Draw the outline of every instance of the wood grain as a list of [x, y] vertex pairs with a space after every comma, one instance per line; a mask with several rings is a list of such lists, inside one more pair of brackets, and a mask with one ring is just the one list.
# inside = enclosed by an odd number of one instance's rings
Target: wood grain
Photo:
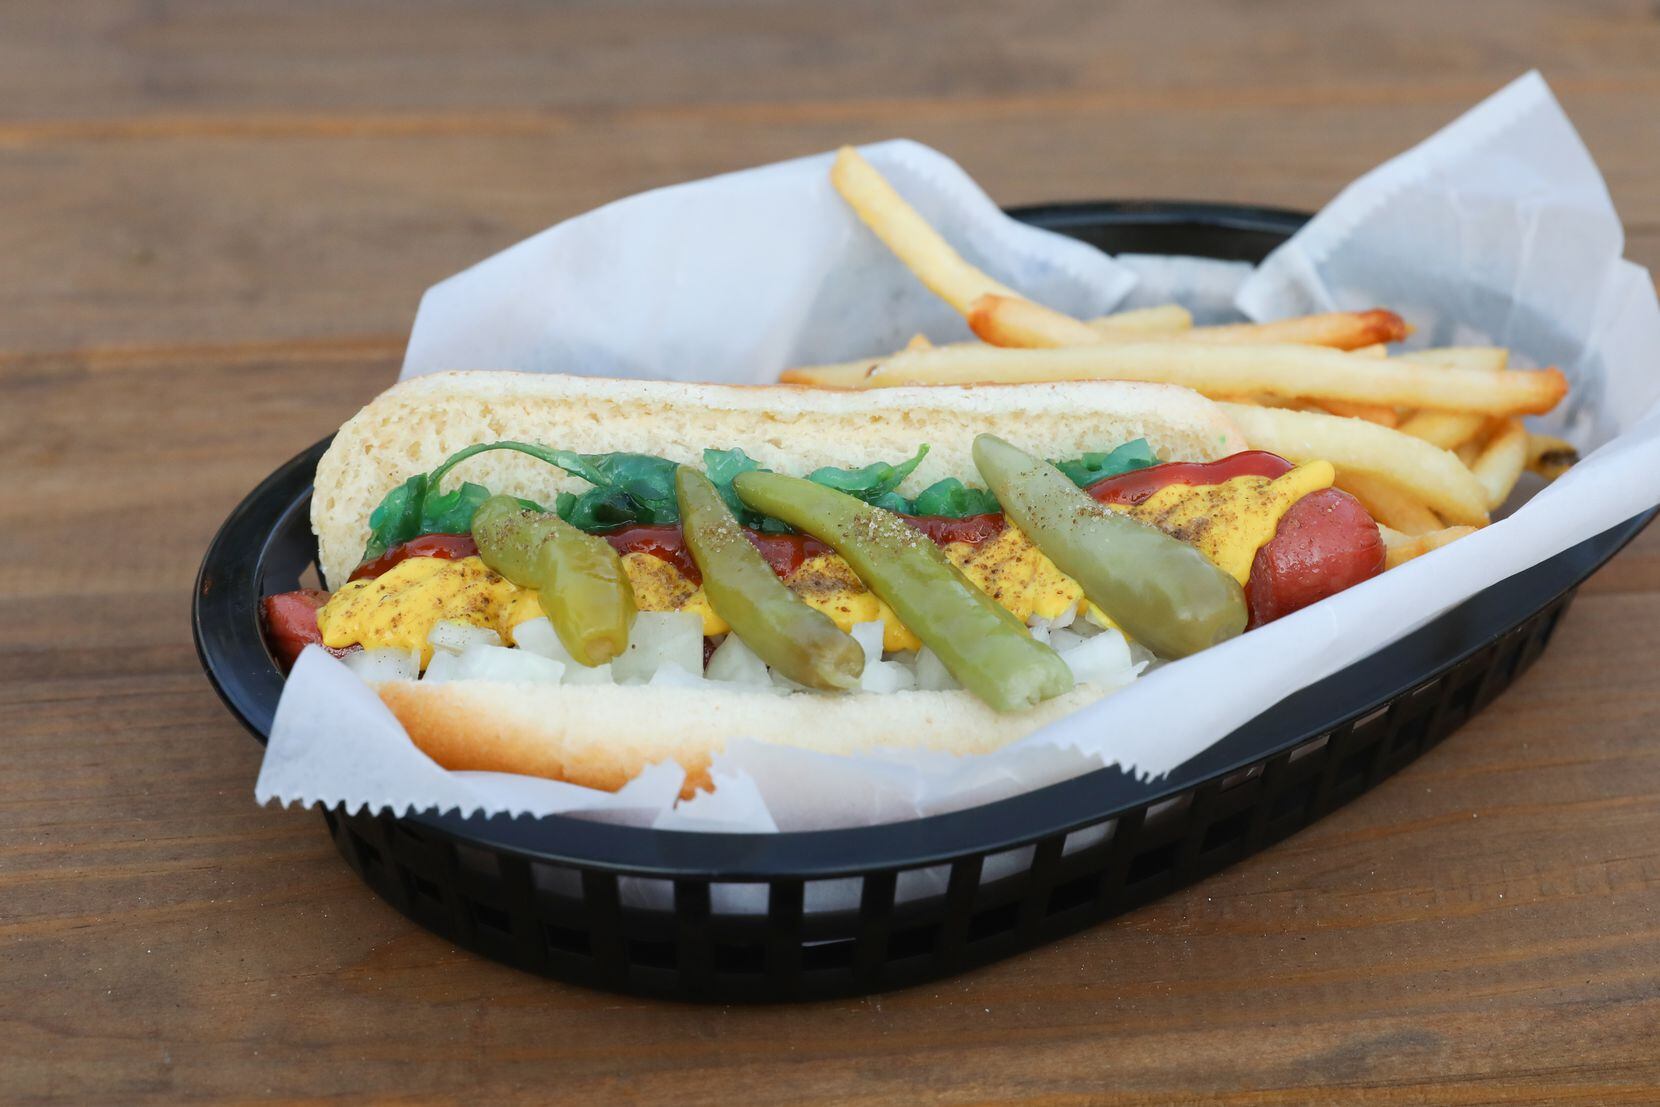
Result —
[[1660, 530], [1647, 533], [1584, 589], [1544, 663], [1463, 732], [1380, 788], [1270, 852], [1114, 923], [955, 981], [864, 1000], [766, 1009], [689, 1008], [584, 992], [521, 975], [449, 948], [375, 900], [335, 856], [315, 814], [254, 807], [258, 755], [199, 675], [185, 613], [197, 558], [220, 518], [265, 472], [330, 429], [391, 379], [422, 288], [554, 220], [639, 189], [862, 139], [908, 134], [947, 149], [1006, 203], [1099, 196], [1198, 196], [1309, 207], [1530, 65], [1542, 65], [1606, 172], [1638, 262], [1660, 264], [1660, 15], [1652, 4], [1259, 4], [801, 5], [233, 4], [194, 7], [106, 1], [7, 7], [0, 22], [0, 501], [0, 867], [0, 1100], [74, 1103], [256, 1099], [937, 1102], [1656, 1102], [1660, 1089], [1660, 700]]

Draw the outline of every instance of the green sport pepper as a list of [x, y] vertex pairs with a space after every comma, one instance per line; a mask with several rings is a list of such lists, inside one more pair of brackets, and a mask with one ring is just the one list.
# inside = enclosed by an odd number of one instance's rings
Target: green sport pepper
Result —
[[617, 552], [604, 538], [586, 534], [553, 514], [526, 510], [516, 498], [497, 494], [484, 502], [471, 517], [471, 532], [484, 564], [516, 585], [538, 591], [540, 605], [566, 650], [576, 662], [591, 668], [607, 663], [624, 651], [635, 612], [634, 594]]
[[1196, 549], [1151, 526], [1100, 505], [1056, 468], [989, 434], [981, 434], [972, 445], [975, 464], [1009, 517], [1061, 571], [1077, 582], [1085, 594], [1133, 638], [1163, 658], [1180, 658], [1240, 634], [1247, 624], [1246, 600], [1239, 584]]
[[958, 682], [998, 711], [1020, 710], [1070, 690], [1074, 683], [1069, 667], [1050, 647], [1033, 639], [1018, 619], [967, 580], [931, 540], [890, 512], [809, 481], [761, 470], [738, 474], [732, 486], [745, 504], [831, 545], [872, 592], [889, 605], [907, 627], [935, 653]]
[[703, 578], [703, 588], [714, 611], [729, 624], [740, 640], [767, 664], [798, 683], [826, 691], [847, 690], [858, 686], [865, 659], [861, 646], [826, 615], [810, 606], [783, 585], [733, 517], [712, 481], [694, 469], [682, 466], [676, 474], [675, 483], [685, 542]]

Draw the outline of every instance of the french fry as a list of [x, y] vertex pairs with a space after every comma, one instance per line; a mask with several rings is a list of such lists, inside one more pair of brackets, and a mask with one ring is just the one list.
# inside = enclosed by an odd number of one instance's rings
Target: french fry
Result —
[[1383, 476], [1452, 524], [1483, 525], [1487, 522], [1486, 489], [1454, 455], [1408, 435], [1363, 421], [1326, 415], [1228, 403], [1221, 405], [1239, 428], [1250, 447], [1267, 450], [1295, 462], [1328, 460], [1341, 472]]
[[[1091, 379], [1115, 379], [1179, 384], [1213, 396], [1268, 392], [1285, 397], [1351, 401], [1386, 406], [1474, 411], [1497, 416], [1548, 411], [1565, 394], [1566, 380], [1558, 370], [1494, 371], [1431, 368], [1396, 359], [1356, 358], [1342, 351], [1299, 345], [1228, 345], [1193, 342], [1134, 342], [1046, 349], [952, 348], [898, 354], [879, 365], [864, 382], [871, 387], [928, 384], [1004, 383]], [[1029, 314], [1004, 306], [1014, 301], [994, 298], [982, 302], [970, 324], [995, 331], [998, 314], [1024, 324]]]
[[1343, 350], [1352, 350], [1382, 343], [1399, 341], [1409, 336], [1412, 330], [1399, 315], [1382, 308], [1359, 312], [1337, 312], [1309, 315], [1265, 323], [1235, 324], [1194, 328], [1185, 336], [1197, 341], [1227, 343], [1299, 344], [1325, 346]]
[[1454, 454], [1467, 468], [1473, 466], [1480, 455], [1483, 444], [1477, 440], [1472, 440], [1462, 444], [1455, 449]]
[[1115, 336], [1057, 311], [1017, 296], [986, 294], [975, 299], [966, 313], [969, 326], [979, 338], [993, 346], [1027, 348], [1087, 347], [1115, 341]]
[[1417, 535], [1406, 535], [1385, 526], [1379, 526], [1386, 548], [1386, 569], [1391, 569], [1475, 532], [1477, 528], [1470, 526], [1453, 526]]
[[1488, 510], [1496, 509], [1508, 498], [1526, 465], [1528, 453], [1528, 434], [1520, 419], [1510, 419], [1490, 439], [1469, 468], [1486, 491]]
[[1548, 480], [1554, 480], [1579, 460], [1579, 453], [1572, 443], [1558, 437], [1536, 433], [1529, 433], [1527, 445], [1527, 468]]
[[1358, 418], [1387, 427], [1396, 427], [1399, 422], [1399, 415], [1395, 408], [1383, 405], [1329, 399], [1320, 401], [1319, 406], [1331, 414], [1345, 417]]
[[1349, 351], [1352, 355], [1375, 358], [1386, 358], [1388, 354], [1387, 346], [1382, 343], [1376, 343], [1371, 345], [1355, 348]]
[[1475, 438], [1484, 428], [1486, 421], [1484, 416], [1467, 412], [1447, 411], [1419, 411], [1399, 423], [1397, 428], [1402, 432], [1420, 438], [1444, 449], [1454, 450]]
[[904, 348], [905, 350], [910, 351], [934, 348], [934, 344], [926, 335], [919, 332], [913, 335]]
[[1428, 507], [1388, 479], [1370, 473], [1342, 472], [1335, 483], [1338, 488], [1353, 495], [1375, 520], [1408, 536], [1422, 534], [1442, 528], [1441, 520]]
[[1089, 320], [1089, 325], [1109, 335], [1130, 334], [1145, 336], [1162, 335], [1174, 335], [1192, 328], [1192, 316], [1188, 310], [1176, 304], [1169, 304], [1118, 312]]
[[1440, 347], [1407, 352], [1399, 355], [1400, 359], [1426, 365], [1447, 368], [1476, 369], [1491, 371], [1506, 370], [1509, 364], [1509, 351], [1505, 347]]
[[852, 147], [844, 147], [838, 152], [829, 176], [834, 187], [867, 227], [932, 291], [965, 314], [973, 301], [987, 293], [1019, 298], [1018, 294], [964, 260], [867, 160]]
[[878, 358], [868, 358], [860, 360], [841, 363], [790, 368], [780, 373], [780, 382], [785, 383], [832, 389], [852, 390], [864, 388], [867, 375], [884, 359]]

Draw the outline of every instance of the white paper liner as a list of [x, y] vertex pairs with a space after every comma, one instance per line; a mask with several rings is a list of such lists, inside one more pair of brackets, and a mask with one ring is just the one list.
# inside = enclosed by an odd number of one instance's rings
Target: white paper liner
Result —
[[[1417, 344], [1496, 343], [1512, 346], [1520, 363], [1559, 364], [1574, 382], [1573, 402], [1539, 422], [1595, 452], [1554, 484], [1484, 531], [1243, 637], [1151, 673], [1123, 690], [997, 753], [968, 759], [926, 753], [834, 758], [735, 737], [713, 768], [717, 791], [675, 805], [682, 777], [675, 765], [654, 767], [616, 795], [528, 778], [444, 772], [413, 747], [371, 691], [319, 649], [309, 649], [289, 679], [256, 790], [257, 799], [389, 809], [575, 814], [661, 828], [772, 831], [877, 824], [976, 805], [1115, 763], [1142, 774], [1163, 774], [1289, 694], [1369, 654], [1466, 597], [1660, 502], [1660, 313], [1649, 274], [1620, 258], [1623, 234], [1593, 161], [1540, 77], [1529, 73], [1422, 144], [1359, 179], [1261, 267], [1130, 255], [1115, 261], [1075, 242], [1010, 222], [949, 159], [908, 141], [869, 147], [865, 153], [969, 259], [1011, 285], [1075, 315], [1177, 299], [1210, 320], [1232, 299], [1253, 319], [1383, 305], [1401, 311], [1418, 329]], [[639, 195], [554, 227], [432, 288], [422, 300], [403, 375], [466, 367], [739, 382], [772, 381], [785, 366], [889, 352], [920, 330], [939, 342], [966, 336], [961, 321], [908, 274], [851, 215], [827, 184], [828, 154]], [[716, 909], [748, 906], [755, 889], [721, 886]]]

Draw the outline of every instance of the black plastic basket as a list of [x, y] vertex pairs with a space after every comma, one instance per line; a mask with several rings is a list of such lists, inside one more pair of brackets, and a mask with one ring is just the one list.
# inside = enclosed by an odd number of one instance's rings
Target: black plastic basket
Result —
[[[1282, 839], [1363, 792], [1449, 735], [1536, 661], [1579, 585], [1642, 529], [1651, 511], [1486, 590], [1377, 654], [1282, 701], [1163, 778], [1145, 783], [1112, 768], [971, 810], [872, 828], [768, 835], [706, 834], [621, 827], [573, 817], [518, 818], [323, 812], [330, 833], [347, 860], [369, 885], [408, 917], [459, 945], [524, 969], [596, 987], [656, 996], [712, 1000], [787, 1000], [853, 994], [914, 984], [1008, 956], [1147, 902]], [[283, 680], [264, 642], [257, 612], [261, 595], [295, 588], [317, 555], [308, 520], [311, 480], [325, 440], [272, 473], [228, 518], [204, 558], [194, 601], [193, 625], [203, 666], [226, 704], [263, 743], [270, 727]], [[1259, 260], [1307, 218], [1278, 210], [1200, 204], [1104, 203], [1028, 208], [1014, 214], [1109, 250]]]

